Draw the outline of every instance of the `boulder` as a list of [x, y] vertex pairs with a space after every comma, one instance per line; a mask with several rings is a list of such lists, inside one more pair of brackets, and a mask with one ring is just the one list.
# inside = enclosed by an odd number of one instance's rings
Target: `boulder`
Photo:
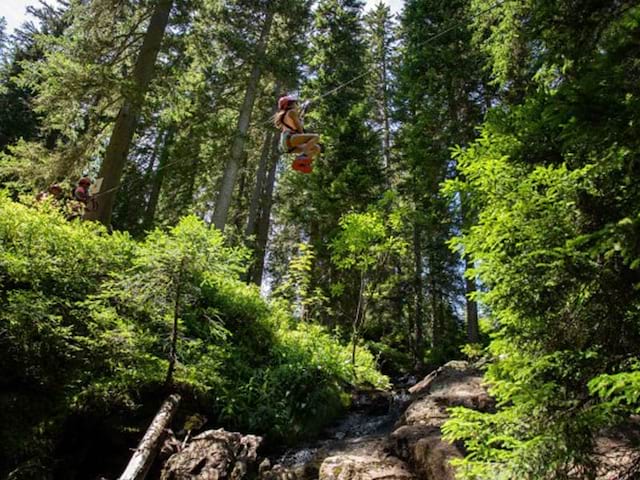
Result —
[[448, 417], [445, 406], [439, 402], [432, 398], [427, 396], [419, 399], [410, 404], [398, 421], [396, 426], [409, 425], [418, 425], [430, 427], [440, 427]]
[[494, 407], [494, 403], [486, 390], [481, 372], [476, 369], [467, 362], [461, 361], [451, 361], [428, 375], [421, 381], [408, 390], [417, 400], [428, 395], [438, 403], [447, 406], [463, 406], [482, 411], [488, 411]]
[[257, 460], [257, 450], [262, 441], [261, 437], [250, 435], [243, 436], [242, 434], [219, 429], [206, 431], [192, 439], [186, 448], [170, 457], [163, 467], [161, 475], [162, 480], [213, 480], [226, 479], [237, 480], [242, 479]]
[[270, 462], [266, 460], [267, 464], [266, 466], [264, 460], [260, 466], [258, 477], [261, 480], [298, 480], [298, 475], [295, 471], [291, 469], [278, 464], [272, 467], [271, 468]]
[[467, 362], [455, 361], [447, 364], [433, 371], [427, 375], [421, 380], [411, 387], [409, 388], [409, 392], [413, 395], [425, 395], [429, 393], [429, 388], [438, 376], [445, 376], [448, 378], [452, 378], [456, 376], [464, 376], [468, 375], [468, 366]]
[[346, 454], [326, 458], [321, 465], [318, 480], [412, 480], [416, 477], [409, 471], [405, 463], [394, 457], [388, 457], [353, 455]]
[[453, 360], [428, 375], [408, 390], [414, 399], [396, 424], [396, 428], [390, 437], [390, 446], [394, 453], [409, 464], [420, 478], [443, 480], [453, 480], [455, 476], [454, 470], [450, 463], [452, 459], [463, 457], [463, 453], [457, 446], [443, 440], [440, 428], [448, 417], [447, 408], [455, 406], [463, 406], [486, 412], [494, 407], [494, 403], [484, 387], [481, 373], [466, 362]]
[[634, 415], [627, 419], [622, 425], [602, 431], [595, 439], [593, 456], [596, 467], [596, 480], [636, 479], [640, 478], [640, 450], [638, 446], [640, 442], [640, 417]]
[[433, 426], [421, 425], [404, 425], [392, 432], [389, 438], [390, 444], [390, 448], [398, 457], [406, 460], [410, 460], [414, 458], [414, 445], [423, 438], [431, 436], [435, 433], [439, 433], [439, 428]]
[[439, 428], [425, 425], [414, 425], [410, 426], [403, 426], [395, 430], [391, 436], [392, 448], [399, 457], [408, 461], [420, 478], [439, 480], [455, 480], [455, 469], [450, 465], [450, 460], [463, 457], [462, 452], [454, 445], [442, 439]]

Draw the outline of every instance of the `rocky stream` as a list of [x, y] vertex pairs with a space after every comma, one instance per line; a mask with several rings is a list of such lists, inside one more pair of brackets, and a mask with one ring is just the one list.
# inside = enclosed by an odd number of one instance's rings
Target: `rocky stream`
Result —
[[227, 478], [238, 480], [247, 476], [256, 476], [262, 480], [395, 480], [422, 479], [453, 480], [454, 474], [448, 460], [462, 456], [461, 447], [442, 440], [440, 428], [447, 416], [447, 407], [461, 405], [481, 410], [493, 409], [493, 402], [482, 385], [482, 374], [465, 362], [456, 361], [447, 364], [416, 383], [416, 379], [397, 386], [392, 392], [362, 392], [354, 395], [352, 410], [337, 424], [327, 429], [321, 439], [274, 455], [263, 456], [260, 451], [261, 437], [211, 429], [194, 437], [186, 447], [169, 457], [162, 470], [161, 479], [166, 480], [209, 480]]

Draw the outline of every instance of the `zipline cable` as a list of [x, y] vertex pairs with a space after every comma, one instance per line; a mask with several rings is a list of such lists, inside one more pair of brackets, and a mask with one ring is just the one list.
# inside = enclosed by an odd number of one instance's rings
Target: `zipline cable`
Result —
[[[499, 0], [499, 1], [472, 16], [471, 16], [469, 20], [474, 20], [500, 6], [506, 2], [506, 0]], [[442, 36], [461, 25], [464, 22], [461, 20], [445, 30], [434, 35], [426, 40], [424, 44], [427, 44], [436, 39]]]
[[[372, 66], [363, 73], [339, 85], [325, 93], [313, 98], [308, 101], [312, 103], [335, 93], [350, 84], [365, 76], [366, 75], [376, 68], [376, 66]], [[423, 45], [426, 45], [446, 34], [463, 24], [466, 20], [460, 20], [441, 32], [439, 32], [426, 39]], [[470, 20], [474, 20], [500, 6], [506, 2], [506, 0], [499, 0], [499, 1], [470, 17]]]
[[[97, 198], [120, 189], [122, 186], [122, 182], [120, 184], [107, 190], [99, 192], [92, 196], [92, 198]], [[155, 170], [156, 173], [169, 167], [178, 164], [183, 160], [179, 159], [181, 160], [177, 160], [170, 162], [163, 166]], [[137, 183], [142, 182], [142, 178], [141, 180], [134, 181], [128, 184], [132, 187], [136, 185]]]

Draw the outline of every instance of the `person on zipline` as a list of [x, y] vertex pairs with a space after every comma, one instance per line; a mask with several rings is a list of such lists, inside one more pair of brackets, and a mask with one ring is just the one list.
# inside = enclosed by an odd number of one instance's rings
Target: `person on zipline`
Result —
[[284, 153], [294, 153], [298, 154], [292, 163], [292, 168], [303, 173], [312, 173], [312, 161], [321, 152], [321, 148], [318, 144], [319, 134], [305, 133], [303, 126], [302, 120], [297, 107], [298, 101], [294, 96], [287, 95], [281, 97], [278, 101], [278, 111], [274, 117], [274, 125], [281, 130], [281, 148]]

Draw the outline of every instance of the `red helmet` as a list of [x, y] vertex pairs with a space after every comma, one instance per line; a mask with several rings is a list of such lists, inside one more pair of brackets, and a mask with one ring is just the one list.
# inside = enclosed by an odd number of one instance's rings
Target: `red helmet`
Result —
[[80, 178], [79, 182], [78, 180], [78, 185], [87, 187], [91, 185], [91, 181], [87, 176]]
[[291, 95], [287, 95], [279, 98], [278, 103], [278, 109], [281, 110], [285, 110], [289, 108], [291, 104], [297, 102], [297, 98]]

